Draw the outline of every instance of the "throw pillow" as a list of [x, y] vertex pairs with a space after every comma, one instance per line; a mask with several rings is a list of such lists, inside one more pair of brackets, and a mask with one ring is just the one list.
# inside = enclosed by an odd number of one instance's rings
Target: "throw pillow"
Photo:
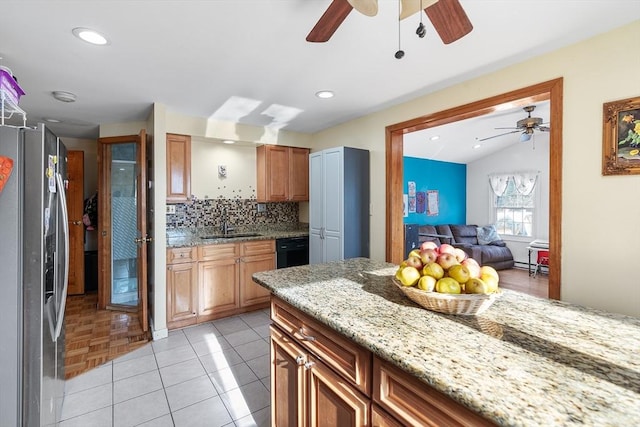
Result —
[[476, 227], [477, 233], [478, 243], [482, 245], [487, 245], [494, 241], [501, 240], [494, 225], [487, 225], [482, 227]]

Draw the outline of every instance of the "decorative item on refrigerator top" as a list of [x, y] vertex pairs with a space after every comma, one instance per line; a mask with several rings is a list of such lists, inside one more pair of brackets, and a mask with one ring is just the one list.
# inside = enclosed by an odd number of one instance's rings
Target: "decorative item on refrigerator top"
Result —
[[25, 93], [19, 85], [9, 69], [0, 65], [0, 99], [3, 101], [8, 100], [15, 105], [18, 105], [20, 99]]

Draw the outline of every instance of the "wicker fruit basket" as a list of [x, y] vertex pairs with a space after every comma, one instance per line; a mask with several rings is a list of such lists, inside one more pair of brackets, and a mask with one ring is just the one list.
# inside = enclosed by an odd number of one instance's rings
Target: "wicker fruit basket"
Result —
[[426, 309], [446, 314], [469, 315], [479, 315], [488, 309], [493, 303], [497, 299], [501, 296], [501, 290], [493, 294], [449, 294], [434, 292], [426, 292], [414, 287], [404, 286], [393, 276], [393, 283], [410, 299], [419, 305]]

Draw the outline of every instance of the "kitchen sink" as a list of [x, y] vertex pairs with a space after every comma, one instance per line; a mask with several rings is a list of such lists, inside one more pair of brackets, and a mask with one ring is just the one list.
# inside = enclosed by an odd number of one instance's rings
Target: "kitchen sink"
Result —
[[251, 237], [256, 237], [262, 235], [258, 233], [229, 233], [227, 234], [217, 234], [202, 236], [200, 236], [200, 239], [230, 239], [234, 238]]

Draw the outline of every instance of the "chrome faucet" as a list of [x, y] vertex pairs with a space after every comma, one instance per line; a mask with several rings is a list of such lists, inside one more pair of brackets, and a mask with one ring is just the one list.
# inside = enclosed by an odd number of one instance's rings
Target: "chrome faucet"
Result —
[[234, 227], [229, 225], [228, 220], [228, 215], [227, 210], [225, 207], [223, 210], [222, 219], [222, 223], [221, 230], [224, 235], [226, 235], [235, 230], [235, 228]]

